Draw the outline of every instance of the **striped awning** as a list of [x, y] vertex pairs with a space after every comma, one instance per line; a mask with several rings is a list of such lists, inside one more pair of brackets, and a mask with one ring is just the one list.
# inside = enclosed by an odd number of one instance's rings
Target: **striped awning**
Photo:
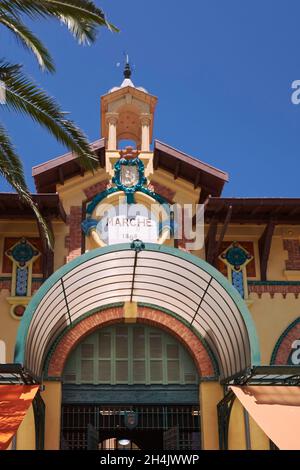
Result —
[[18, 334], [15, 355], [15, 361], [23, 364], [38, 377], [42, 375], [45, 358], [51, 346], [64, 330], [83, 316], [100, 307], [118, 302], [132, 301], [161, 308], [180, 319], [204, 339], [218, 362], [221, 378], [229, 377], [252, 365], [259, 365], [260, 361], [258, 342], [253, 321], [244, 301], [224, 276], [203, 260], [177, 249], [155, 244], [145, 244], [140, 251], [127, 243], [93, 250], [77, 258], [54, 273], [42, 286], [30, 302], [22, 319]]

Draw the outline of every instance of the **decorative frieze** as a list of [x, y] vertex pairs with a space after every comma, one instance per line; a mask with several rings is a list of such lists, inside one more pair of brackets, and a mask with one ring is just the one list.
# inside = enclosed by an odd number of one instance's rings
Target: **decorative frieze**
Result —
[[281, 294], [285, 299], [288, 294], [294, 294], [295, 298], [297, 299], [300, 293], [300, 281], [291, 281], [287, 282], [283, 281], [248, 281], [248, 286], [249, 294], [253, 293], [257, 294], [260, 299], [263, 294], [269, 294], [271, 298], [274, 298], [275, 294]]

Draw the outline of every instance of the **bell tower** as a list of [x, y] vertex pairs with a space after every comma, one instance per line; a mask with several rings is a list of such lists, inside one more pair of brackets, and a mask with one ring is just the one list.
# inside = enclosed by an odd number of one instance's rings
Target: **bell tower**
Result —
[[152, 173], [150, 168], [152, 165], [152, 153], [150, 149], [150, 145], [152, 141], [154, 115], [157, 98], [147, 92], [144, 88], [135, 86], [131, 79], [132, 71], [127, 57], [123, 73], [124, 79], [121, 86], [112, 88], [107, 94], [101, 97], [101, 136], [105, 138], [107, 168], [110, 169], [116, 158], [119, 158], [119, 152], [122, 148], [121, 141], [126, 140], [133, 142], [133, 146], [139, 151], [139, 157], [144, 161], [146, 173]]

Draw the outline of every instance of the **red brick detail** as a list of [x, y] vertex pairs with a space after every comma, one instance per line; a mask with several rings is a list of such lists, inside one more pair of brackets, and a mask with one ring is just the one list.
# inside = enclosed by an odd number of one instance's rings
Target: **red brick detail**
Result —
[[172, 202], [174, 198], [176, 192], [167, 187], [155, 181], [151, 180], [150, 183], [150, 184], [153, 188], [154, 192], [165, 198], [168, 202]]
[[144, 323], [158, 327], [164, 330], [177, 338], [189, 352], [193, 358], [196, 364], [199, 373], [202, 377], [214, 375], [214, 367], [211, 358], [198, 337], [184, 324], [172, 316], [158, 310], [147, 307], [139, 307], [138, 310], [137, 322]]
[[286, 269], [289, 270], [300, 270], [300, 247], [299, 240], [295, 239], [285, 239], [284, 238], [283, 243], [284, 250], [287, 250], [288, 254], [288, 260], [285, 261]]
[[0, 290], [4, 290], [5, 289], [11, 291], [11, 280], [9, 279], [7, 280], [1, 280], [0, 283]]
[[249, 291], [249, 293], [256, 293], [260, 299], [262, 295], [262, 294], [266, 293], [270, 295], [271, 299], [272, 297], [273, 299], [275, 294], [281, 294], [285, 299], [287, 294], [294, 294], [295, 298], [298, 298], [300, 291], [300, 285], [260, 285], [250, 284], [248, 285]]
[[104, 181], [99, 182], [89, 187], [84, 189], [84, 194], [86, 195], [87, 199], [91, 199], [98, 194], [104, 191], [106, 188], [109, 182], [108, 180], [104, 180]]
[[292, 350], [292, 344], [295, 340], [299, 340], [300, 338], [300, 322], [299, 322], [292, 328], [288, 332], [284, 337], [277, 351], [276, 357], [274, 363], [276, 365], [286, 365], [288, 362], [288, 360]]
[[[202, 377], [214, 375], [214, 368], [211, 358], [198, 337], [185, 325], [170, 315], [155, 309], [144, 307], [138, 307], [137, 322], [154, 326], [162, 329], [176, 337], [190, 353], [196, 364], [199, 373]], [[87, 336], [97, 329], [105, 327], [115, 323], [125, 322], [123, 307], [113, 307], [106, 310], [100, 311], [82, 320], [63, 336], [56, 347], [51, 357], [48, 369], [48, 376], [55, 377], [61, 377], [67, 358], [73, 349]]]
[[65, 244], [68, 248], [68, 254], [66, 260], [68, 262], [80, 255], [81, 255], [82, 237], [81, 223], [82, 221], [82, 208], [78, 206], [71, 206], [70, 210], [70, 214], [68, 216], [67, 222], [69, 226], [69, 235], [66, 237]]
[[70, 245], [70, 237], [67, 235], [65, 238], [65, 249], [66, 247], [69, 251]]
[[54, 352], [51, 358], [48, 370], [48, 376], [60, 377], [63, 371], [64, 365], [69, 354], [77, 345], [80, 342], [87, 336], [97, 329], [108, 326], [114, 323], [118, 323], [124, 321], [124, 312], [122, 307], [115, 307], [102, 311], [100, 311], [84, 319], [78, 323], [70, 330], [65, 334], [56, 347]]

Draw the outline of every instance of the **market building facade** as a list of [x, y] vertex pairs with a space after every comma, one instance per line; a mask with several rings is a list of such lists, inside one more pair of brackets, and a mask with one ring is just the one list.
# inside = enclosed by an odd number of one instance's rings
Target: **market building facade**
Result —
[[[113, 88], [101, 98], [101, 139], [91, 144], [99, 163], [94, 173], [84, 171], [73, 154], [69, 153], [32, 168], [37, 191], [33, 197], [54, 235], [54, 251], [48, 248], [31, 213], [14, 194], [0, 193], [0, 303], [0, 448], [33, 449], [178, 449], [182, 450], [300, 448], [296, 429], [299, 412], [300, 316], [300, 199], [250, 198], [225, 198], [221, 196], [228, 174], [154, 139], [152, 135], [157, 98], [132, 83], [130, 67], [126, 64], [122, 86]], [[184, 228], [188, 223], [201, 242], [194, 244]]]

